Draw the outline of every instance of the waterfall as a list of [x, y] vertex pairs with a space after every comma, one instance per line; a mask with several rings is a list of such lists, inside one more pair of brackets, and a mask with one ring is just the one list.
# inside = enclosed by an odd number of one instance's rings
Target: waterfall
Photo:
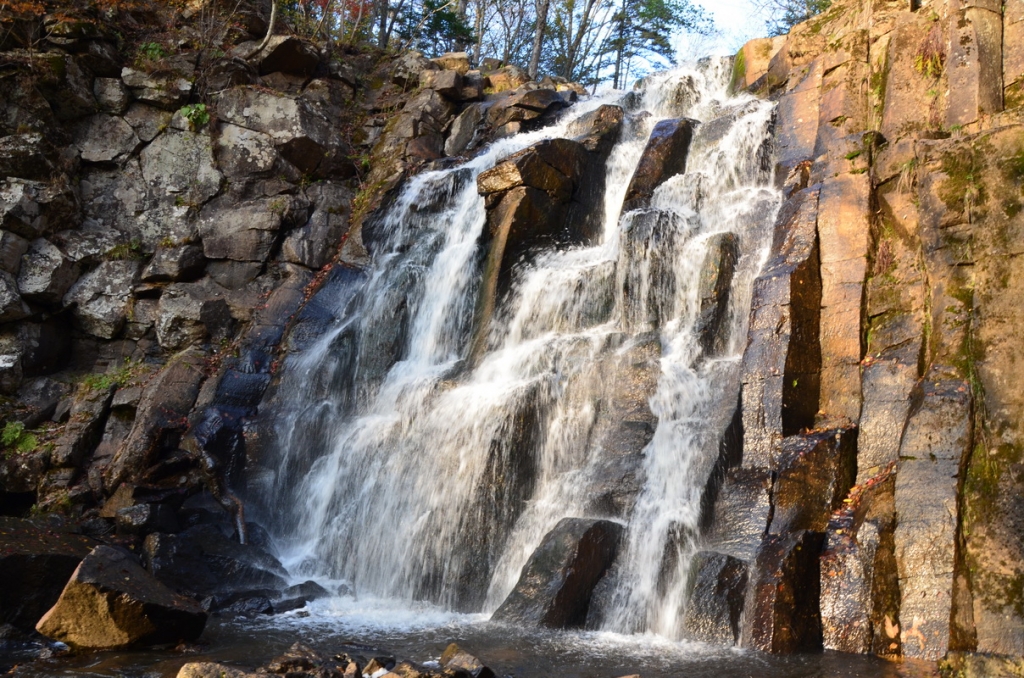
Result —
[[[622, 632], [648, 631], [679, 638], [678, 619], [685, 600], [689, 556], [697, 546], [702, 495], [719, 453], [721, 439], [735, 409], [752, 282], [765, 260], [781, 195], [771, 187], [769, 142], [775, 106], [746, 95], [729, 95], [730, 60], [709, 60], [650, 78], [638, 94], [614, 93], [579, 103], [548, 128], [499, 140], [462, 166], [413, 176], [377, 225], [371, 266], [333, 298], [327, 285], [320, 301], [335, 319], [328, 331], [287, 360], [278, 392], [281, 406], [274, 430], [277, 459], [261, 495], [286, 567], [302, 575], [343, 580], [361, 595], [432, 603], [448, 609], [492, 612], [512, 589], [524, 564], [546, 533], [563, 517], [610, 517], [627, 525], [623, 547], [594, 605], [591, 624]], [[467, 360], [484, 257], [479, 239], [487, 216], [475, 177], [503, 158], [543, 139], [567, 136], [573, 120], [607, 102], [629, 110], [620, 139], [607, 160], [603, 234], [594, 246], [547, 250], [519, 263], [486, 338], [486, 351], [471, 366]], [[684, 116], [698, 121], [686, 171], [659, 186], [648, 209], [621, 214], [623, 198], [651, 131], [659, 120]], [[739, 249], [718, 350], [708, 356], [697, 337], [700, 277], [709, 248], [729, 233]], [[651, 366], [650, 430], [636, 434], [649, 441], [625, 454], [611, 444], [615, 407], [625, 383], [608, 375], [632, 375], [644, 359]]]

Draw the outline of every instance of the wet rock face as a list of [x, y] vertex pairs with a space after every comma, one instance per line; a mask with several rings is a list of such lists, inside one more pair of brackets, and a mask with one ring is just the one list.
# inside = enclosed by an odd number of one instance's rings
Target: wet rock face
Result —
[[494, 614], [494, 620], [557, 628], [581, 627], [584, 623], [593, 590], [614, 560], [623, 529], [620, 524], [604, 520], [565, 518], [547, 535], [524, 567], [517, 585]]
[[739, 255], [739, 250], [736, 235], [729, 233], [713, 236], [708, 245], [708, 252], [701, 270], [698, 294], [700, 302], [696, 331], [700, 343], [706, 355], [714, 355], [722, 351], [728, 338], [724, 333], [723, 323], [727, 314], [732, 281]]
[[692, 564], [694, 583], [693, 592], [683, 619], [683, 628], [687, 636], [695, 640], [720, 645], [733, 645], [739, 641], [740, 623], [747, 587], [748, 572], [746, 563], [729, 555], [711, 552], [700, 552], [694, 556]]
[[141, 567], [132, 555], [113, 547], [97, 546], [80, 564], [65, 587], [58, 601], [37, 624], [36, 629], [44, 635], [76, 648], [105, 649], [193, 640], [202, 633], [207, 615], [195, 602], [171, 592]]
[[660, 121], [652, 132], [626, 193], [623, 212], [648, 206], [655, 189], [667, 179], [685, 171], [690, 145], [693, 138], [695, 122], [685, 119]]

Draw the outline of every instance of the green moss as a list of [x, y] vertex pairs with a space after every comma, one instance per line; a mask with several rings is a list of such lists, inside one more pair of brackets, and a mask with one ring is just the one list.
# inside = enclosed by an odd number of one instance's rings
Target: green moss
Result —
[[1020, 107], [1024, 107], [1024, 79], [1006, 88], [1004, 92], [1004, 108], [1008, 110]]
[[115, 370], [100, 374], [93, 374], [87, 375], [80, 380], [82, 384], [91, 390], [106, 390], [114, 386], [123, 387], [139, 376], [142, 369], [141, 363], [133, 362], [126, 358], [123, 366]]
[[730, 91], [735, 92], [741, 88], [746, 76], [745, 50], [742, 47], [735, 56], [734, 60], [730, 85]]
[[938, 189], [938, 195], [949, 210], [957, 212], [965, 212], [970, 222], [974, 210], [984, 205], [988, 196], [982, 180], [986, 154], [991, 152], [990, 145], [982, 142], [959, 146], [941, 157], [941, 170], [947, 177]]
[[37, 448], [38, 444], [38, 438], [33, 434], [26, 431], [23, 422], [13, 421], [7, 423], [0, 434], [0, 440], [5, 456], [12, 456], [16, 454], [26, 454], [31, 452]]

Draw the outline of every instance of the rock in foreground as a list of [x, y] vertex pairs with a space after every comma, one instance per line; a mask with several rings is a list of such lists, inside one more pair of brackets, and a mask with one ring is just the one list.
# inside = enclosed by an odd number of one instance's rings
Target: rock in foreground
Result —
[[65, 643], [74, 648], [107, 649], [195, 640], [202, 633], [208, 615], [192, 601], [176, 594], [147, 573], [130, 554], [112, 547], [98, 546], [86, 557], [75, 571], [56, 604], [42, 617], [35, 629], [48, 637]]

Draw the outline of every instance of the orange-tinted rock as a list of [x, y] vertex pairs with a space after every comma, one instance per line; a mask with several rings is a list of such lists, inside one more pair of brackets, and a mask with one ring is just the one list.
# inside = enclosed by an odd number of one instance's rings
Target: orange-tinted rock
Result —
[[1002, 19], [996, 6], [996, 11], [975, 7], [960, 10], [950, 20], [950, 38], [947, 68], [951, 95], [947, 115], [948, 126], [969, 124], [986, 114], [1002, 111], [1003, 90], [1001, 62], [1002, 58]]

